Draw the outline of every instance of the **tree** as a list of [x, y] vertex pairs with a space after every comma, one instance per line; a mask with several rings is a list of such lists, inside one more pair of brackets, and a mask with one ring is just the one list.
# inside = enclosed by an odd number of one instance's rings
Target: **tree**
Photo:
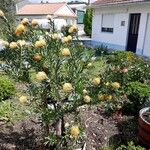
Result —
[[91, 36], [92, 30], [92, 23], [93, 9], [91, 8], [87, 8], [84, 18], [84, 30], [86, 34], [86, 35]]

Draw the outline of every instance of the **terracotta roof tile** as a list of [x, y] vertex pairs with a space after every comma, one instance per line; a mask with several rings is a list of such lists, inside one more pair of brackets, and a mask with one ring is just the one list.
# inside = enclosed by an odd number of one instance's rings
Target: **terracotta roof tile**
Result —
[[36, 4], [30, 4], [26, 5], [20, 9], [19, 10], [17, 13], [17, 15], [40, 15], [53, 14], [60, 8], [64, 5], [67, 4], [63, 2], [61, 3], [52, 3]]
[[142, 2], [145, 0], [98, 0], [92, 4], [95, 5], [105, 5], [114, 4], [118, 4], [131, 3], [138, 2]]

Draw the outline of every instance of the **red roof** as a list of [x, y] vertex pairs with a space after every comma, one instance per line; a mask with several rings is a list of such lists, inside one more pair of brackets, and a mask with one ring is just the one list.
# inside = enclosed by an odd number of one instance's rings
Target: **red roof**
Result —
[[144, 0], [98, 0], [92, 4], [95, 5], [105, 5], [116, 4], [120, 4], [131, 3], [140, 2], [144, 2]]
[[[55, 14], [55, 12], [59, 10], [59, 9], [65, 5], [67, 4], [64, 2], [60, 2], [62, 3], [46, 3], [40, 4], [42, 3], [38, 4], [28, 4], [23, 7], [22, 8], [18, 10], [17, 15], [46, 15], [51, 14], [51, 15]], [[72, 16], [70, 14], [70, 18], [71, 17], [76, 17], [74, 13], [73, 12]], [[66, 15], [67, 17], [67, 14]]]

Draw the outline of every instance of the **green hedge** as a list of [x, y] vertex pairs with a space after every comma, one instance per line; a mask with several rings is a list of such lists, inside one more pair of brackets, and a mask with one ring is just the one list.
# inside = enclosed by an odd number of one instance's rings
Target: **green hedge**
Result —
[[6, 100], [7, 99], [11, 97], [11, 96], [15, 94], [15, 88], [14, 84], [11, 80], [6, 77], [0, 76], [0, 101]]

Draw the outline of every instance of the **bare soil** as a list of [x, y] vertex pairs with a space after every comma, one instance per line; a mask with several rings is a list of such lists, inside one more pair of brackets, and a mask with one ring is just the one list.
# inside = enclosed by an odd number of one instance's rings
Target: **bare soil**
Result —
[[[94, 106], [90, 107], [88, 106], [84, 106], [80, 108], [79, 109], [79, 116], [83, 125], [85, 129], [86, 136], [82, 142], [79, 146], [79, 148], [86, 144], [86, 150], [98, 150], [103, 147], [108, 145], [112, 147], [114, 149], [121, 144], [125, 144], [129, 141], [131, 141], [131, 140], [136, 142], [137, 132], [137, 119], [134, 118], [136, 117], [130, 116], [121, 116], [117, 114], [115, 114], [112, 116], [107, 116], [98, 106]], [[41, 131], [42, 129], [40, 125], [37, 120], [38, 119], [29, 118], [29, 119], [18, 122], [16, 124], [8, 126], [7, 124], [0, 125], [0, 150], [45, 150], [45, 147], [43, 145], [42, 136]], [[73, 114], [69, 115], [66, 115], [65, 120], [65, 122], [69, 122], [68, 123], [72, 122]]]

